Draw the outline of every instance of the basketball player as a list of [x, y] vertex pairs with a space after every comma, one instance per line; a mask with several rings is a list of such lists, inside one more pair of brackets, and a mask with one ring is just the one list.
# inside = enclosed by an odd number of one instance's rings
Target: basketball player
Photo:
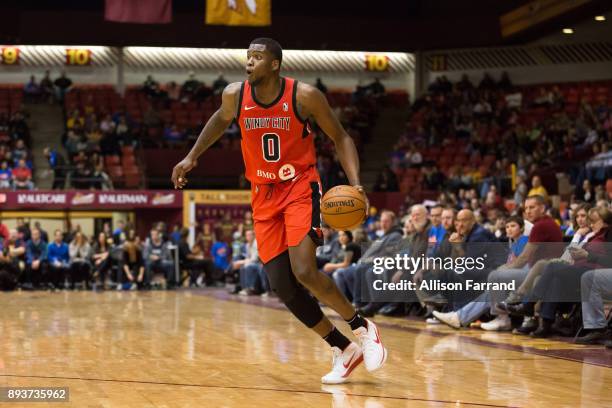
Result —
[[[316, 265], [315, 250], [322, 240], [319, 211], [321, 190], [319, 176], [316, 169], [316, 155], [309, 121], [313, 120], [334, 141], [340, 161], [350, 183], [366, 197], [359, 180], [359, 161], [355, 145], [330, 108], [324, 95], [314, 87], [280, 75], [282, 60], [282, 49], [277, 41], [267, 38], [258, 38], [251, 43], [247, 52], [247, 81], [229, 84], [223, 92], [221, 106], [208, 121], [191, 150], [183, 160], [174, 167], [172, 177], [175, 188], [182, 188], [187, 184], [186, 173], [195, 167], [199, 156], [222, 136], [226, 128], [235, 120], [240, 126], [242, 151], [246, 169], [246, 177], [251, 183], [254, 226], [260, 256], [272, 288], [287, 307], [300, 321], [319, 335], [333, 348], [332, 370], [321, 379], [324, 384], [344, 383], [355, 367], [363, 361], [368, 371], [378, 370], [385, 363], [388, 351], [382, 345], [376, 325], [359, 315], [329, 277], [319, 272]], [[317, 301], [310, 293], [340, 314], [347, 321], [361, 345], [352, 342], [339, 331], [322, 312]]]

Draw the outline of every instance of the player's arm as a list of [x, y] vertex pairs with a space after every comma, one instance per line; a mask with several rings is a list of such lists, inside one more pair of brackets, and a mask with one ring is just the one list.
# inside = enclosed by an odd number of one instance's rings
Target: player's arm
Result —
[[298, 103], [298, 110], [302, 117], [312, 117], [318, 125], [333, 141], [337, 150], [339, 159], [350, 184], [357, 187], [363, 194], [363, 189], [360, 184], [359, 171], [359, 160], [356, 147], [352, 139], [346, 132], [336, 116], [331, 109], [324, 94], [315, 87], [299, 82], [296, 98]]
[[228, 85], [224, 90], [222, 96], [222, 103], [220, 107], [211, 117], [207, 122], [191, 150], [183, 160], [174, 167], [171, 178], [175, 188], [183, 188], [187, 182], [185, 175], [197, 165], [197, 160], [199, 156], [217, 141], [221, 137], [236, 115], [241, 83], [236, 82]]

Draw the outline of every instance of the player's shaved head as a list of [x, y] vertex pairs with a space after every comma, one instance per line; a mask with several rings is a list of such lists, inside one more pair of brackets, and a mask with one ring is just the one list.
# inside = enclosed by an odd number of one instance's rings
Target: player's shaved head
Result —
[[282, 62], [282, 48], [280, 44], [275, 40], [270, 38], [262, 37], [253, 40], [249, 46], [249, 50], [262, 52], [267, 51], [273, 55], [273, 57], [279, 61], [279, 68]]

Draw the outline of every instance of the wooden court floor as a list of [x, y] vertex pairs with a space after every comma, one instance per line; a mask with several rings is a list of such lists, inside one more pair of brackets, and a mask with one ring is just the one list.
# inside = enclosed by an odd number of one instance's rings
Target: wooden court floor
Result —
[[[258, 407], [330, 407], [334, 408], [435, 407], [612, 407], [612, 352], [592, 347], [581, 347], [553, 340], [527, 340], [510, 335], [475, 331], [456, 331], [442, 327], [427, 328], [424, 323], [402, 319], [379, 319], [382, 337], [390, 353], [386, 366], [378, 373], [370, 376], [362, 366], [353, 374], [351, 383], [337, 386], [321, 386], [320, 377], [330, 368], [331, 356], [325, 343], [299, 324], [273, 300], [232, 298], [218, 291], [137, 292], [26, 292], [0, 293], [0, 387], [70, 387], [70, 403], [0, 403], [7, 407]], [[347, 327], [338, 319], [338, 326], [347, 333]]]

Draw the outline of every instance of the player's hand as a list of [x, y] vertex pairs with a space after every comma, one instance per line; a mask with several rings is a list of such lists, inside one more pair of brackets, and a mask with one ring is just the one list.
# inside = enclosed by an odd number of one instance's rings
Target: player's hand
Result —
[[173, 169], [172, 175], [171, 179], [175, 189], [182, 189], [187, 183], [186, 174], [191, 170], [197, 165], [197, 161], [192, 159], [186, 156], [182, 161], [177, 164]]
[[370, 206], [369, 201], [365, 192], [365, 190], [363, 186], [359, 185], [354, 185], [353, 187], [355, 188], [362, 194], [364, 202], [365, 202], [366, 206], [366, 210], [365, 215], [366, 213], [366, 220], [369, 215], [369, 208]]

